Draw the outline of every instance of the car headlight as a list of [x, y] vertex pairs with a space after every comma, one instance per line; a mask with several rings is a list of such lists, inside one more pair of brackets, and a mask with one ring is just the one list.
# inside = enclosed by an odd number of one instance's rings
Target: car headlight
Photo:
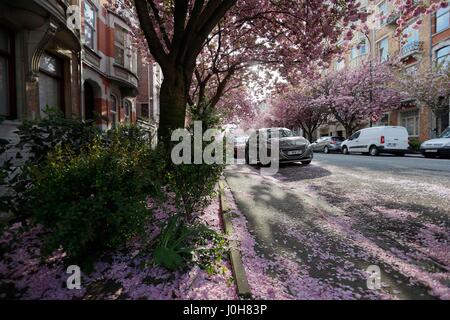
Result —
[[448, 142], [448, 143], [444, 145], [444, 148], [450, 148], [450, 142]]

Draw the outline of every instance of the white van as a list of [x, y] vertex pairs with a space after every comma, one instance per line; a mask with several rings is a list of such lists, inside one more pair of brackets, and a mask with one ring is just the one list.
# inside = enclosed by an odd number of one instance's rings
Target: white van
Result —
[[367, 153], [373, 156], [377, 156], [380, 153], [389, 153], [403, 156], [408, 152], [409, 144], [409, 135], [406, 128], [395, 126], [382, 126], [380, 127], [375, 127], [363, 129], [355, 133], [341, 144], [341, 149], [344, 154], [355, 153]]

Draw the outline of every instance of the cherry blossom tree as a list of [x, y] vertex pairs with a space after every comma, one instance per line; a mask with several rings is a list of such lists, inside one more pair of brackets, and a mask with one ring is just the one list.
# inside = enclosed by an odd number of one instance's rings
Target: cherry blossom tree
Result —
[[448, 111], [450, 107], [450, 66], [441, 66], [440, 68], [420, 70], [416, 73], [409, 73], [402, 70], [398, 73], [398, 78], [396, 83], [399, 89], [405, 93], [407, 97], [427, 107], [438, 117], [442, 111]]
[[[155, 61], [161, 66], [164, 76], [161, 91], [161, 113], [159, 137], [168, 137], [170, 130], [184, 126], [186, 110], [191, 90], [191, 86], [199, 57], [213, 32], [217, 32], [219, 24], [227, 27], [219, 32], [228, 36], [230, 47], [234, 49], [242, 47], [244, 40], [246, 50], [236, 53], [235, 58], [244, 54], [252, 55], [256, 63], [261, 57], [276, 64], [280, 73], [291, 80], [310, 75], [319, 67], [326, 65], [327, 61], [341, 50], [338, 41], [347, 30], [354, 29], [357, 22], [366, 20], [367, 14], [360, 11], [359, 1], [283, 0], [276, 1], [266, 0], [115, 0], [108, 0], [110, 4], [109, 8], [129, 19], [136, 37], [136, 45], [143, 50], [147, 49]], [[443, 1], [425, 1], [395, 0], [395, 5], [405, 20], [431, 12], [441, 6]], [[264, 54], [259, 50], [248, 50], [248, 48], [264, 49]]]
[[[262, 57], [273, 62], [278, 62], [280, 71], [290, 70], [289, 65], [297, 65], [297, 69], [305, 73], [310, 72], [314, 69], [312, 64], [319, 64], [330, 59], [338, 50], [336, 44], [339, 36], [348, 25], [355, 22], [363, 16], [356, 0], [343, 1], [297, 0], [293, 1], [283, 0], [278, 1], [262, 0], [189, 0], [129, 0], [115, 1], [111, 0], [110, 8], [120, 14], [132, 12], [135, 20], [130, 16], [130, 22], [139, 21], [139, 26], [134, 28], [138, 46], [145, 49], [146, 45], [154, 60], [161, 66], [164, 76], [161, 91], [161, 112], [159, 137], [168, 137], [170, 130], [184, 126], [186, 112], [192, 81], [197, 65], [197, 60], [212, 33], [216, 30], [221, 22], [227, 27], [221, 31], [234, 41], [227, 47], [247, 49], [235, 53], [234, 58], [252, 53], [255, 62]], [[259, 50], [247, 50], [253, 47]], [[264, 48], [264, 55], [260, 54]]]
[[314, 132], [328, 119], [329, 111], [325, 105], [315, 103], [315, 95], [319, 92], [315, 90], [304, 86], [300, 88], [294, 88], [290, 87], [284, 94], [275, 98], [268, 120], [268, 126], [279, 126], [286, 127], [291, 129], [298, 128], [302, 129], [307, 139], [312, 141]]
[[345, 128], [348, 137], [365, 122], [370, 120], [372, 116], [380, 116], [384, 113], [400, 107], [402, 99], [406, 96], [394, 86], [395, 77], [389, 65], [375, 62], [365, 61], [358, 69], [345, 69], [339, 72], [329, 74], [324, 76], [315, 87], [318, 94], [313, 103], [319, 105], [326, 106], [334, 118]]

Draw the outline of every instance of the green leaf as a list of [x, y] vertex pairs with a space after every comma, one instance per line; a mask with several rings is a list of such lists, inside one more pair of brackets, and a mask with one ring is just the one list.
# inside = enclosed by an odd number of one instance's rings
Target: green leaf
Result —
[[155, 249], [154, 254], [154, 261], [156, 265], [162, 266], [170, 270], [175, 270], [181, 266], [183, 265], [183, 260], [181, 256], [176, 252], [173, 250], [169, 248], [163, 247], [159, 247]]

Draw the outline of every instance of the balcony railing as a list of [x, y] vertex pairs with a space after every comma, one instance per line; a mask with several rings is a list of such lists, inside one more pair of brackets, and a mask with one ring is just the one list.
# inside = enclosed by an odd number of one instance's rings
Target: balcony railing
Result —
[[421, 41], [416, 41], [408, 43], [401, 48], [401, 56], [402, 58], [406, 58], [410, 56], [415, 54], [420, 53], [423, 51], [423, 42]]
[[391, 13], [386, 19], [386, 25], [398, 24], [397, 23], [398, 18], [399, 20], [399, 14], [397, 13]]

